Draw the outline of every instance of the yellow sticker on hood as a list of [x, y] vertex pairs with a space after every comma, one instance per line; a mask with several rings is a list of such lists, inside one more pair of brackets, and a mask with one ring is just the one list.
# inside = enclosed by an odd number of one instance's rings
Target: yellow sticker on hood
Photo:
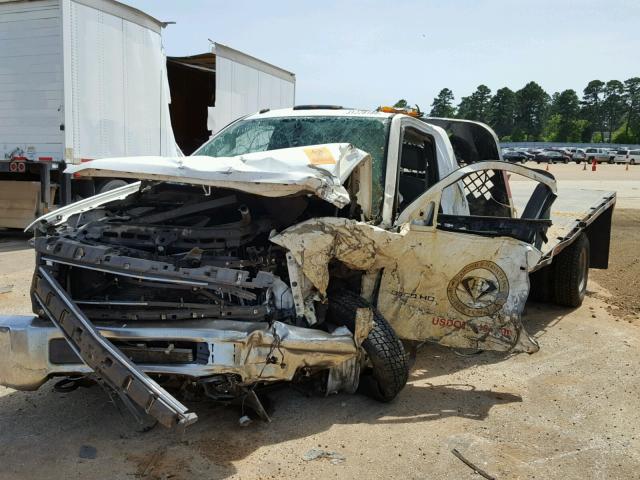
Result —
[[304, 151], [308, 158], [311, 165], [321, 165], [336, 164], [336, 160], [330, 150], [326, 147], [312, 147], [308, 148], [305, 148]]

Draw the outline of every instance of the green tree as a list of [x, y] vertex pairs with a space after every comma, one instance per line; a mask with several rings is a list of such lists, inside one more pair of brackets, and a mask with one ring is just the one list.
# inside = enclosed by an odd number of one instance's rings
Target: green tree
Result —
[[549, 100], [549, 96], [540, 85], [533, 81], [528, 83], [521, 89], [516, 92], [516, 124], [519, 130], [521, 130], [526, 140], [537, 140], [541, 139], [547, 115]]
[[604, 129], [604, 125], [602, 111], [602, 96], [605, 83], [599, 80], [591, 80], [583, 91], [583, 98], [581, 103], [583, 107], [583, 115], [585, 119], [589, 120], [594, 129], [600, 132], [601, 139], [605, 138]]
[[551, 113], [547, 118], [543, 130], [543, 140], [548, 141], [557, 141], [559, 129], [560, 129], [561, 117], [558, 113]]
[[[624, 99], [626, 106], [626, 114], [625, 137], [628, 138], [632, 136], [629, 130], [633, 130], [636, 134], [640, 135], [640, 77], [633, 77], [624, 81]], [[640, 142], [640, 138], [636, 138], [635, 141]]]
[[404, 99], [400, 99], [392, 106], [395, 108], [406, 108], [409, 106], [407, 101]]
[[512, 135], [515, 123], [515, 108], [516, 104], [515, 93], [506, 87], [497, 90], [491, 101], [490, 105], [489, 122], [490, 126], [495, 130], [499, 138]]
[[605, 127], [610, 133], [610, 141], [612, 140], [613, 132], [617, 130], [621, 125], [625, 109], [625, 93], [624, 84], [617, 80], [610, 80], [605, 85], [603, 89], [603, 99], [602, 103], [603, 117]]
[[515, 126], [512, 135], [510, 136], [512, 142], [521, 142], [526, 140], [525, 134], [521, 128], [517, 126]]
[[551, 139], [547, 136], [548, 140], [561, 142], [570, 141], [579, 141], [581, 138], [580, 126], [584, 126], [584, 121], [579, 124], [580, 102], [577, 93], [573, 90], [569, 89], [559, 93], [554, 94], [550, 110], [553, 116], [557, 116], [557, 129]]
[[633, 130], [629, 128], [627, 120], [625, 120], [618, 130], [612, 133], [613, 144], [614, 143], [628, 144], [637, 143], [638, 138]]
[[475, 91], [469, 97], [462, 97], [461, 101], [458, 107], [458, 111], [457, 116], [460, 118], [484, 122], [488, 122], [491, 102], [491, 90], [485, 85], [479, 85]]
[[438, 94], [431, 105], [431, 110], [429, 115], [433, 117], [441, 117], [450, 118], [455, 116], [455, 107], [453, 106], [454, 96], [452, 91], [447, 88], [443, 88]]

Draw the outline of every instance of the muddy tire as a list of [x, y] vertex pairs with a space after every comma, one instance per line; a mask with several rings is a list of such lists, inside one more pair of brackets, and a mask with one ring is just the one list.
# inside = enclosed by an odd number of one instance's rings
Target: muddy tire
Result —
[[372, 308], [374, 315], [375, 326], [361, 345], [370, 359], [371, 368], [363, 371], [360, 381], [359, 391], [380, 401], [387, 402], [392, 401], [404, 387], [407, 381], [409, 371], [408, 358], [405, 352], [403, 345], [392, 328], [383, 316], [365, 300], [356, 294], [347, 290], [332, 292], [329, 298], [328, 316], [331, 322], [339, 325], [343, 325], [353, 332], [355, 328], [355, 320], [357, 308]]
[[557, 256], [554, 272], [554, 300], [556, 304], [569, 307], [579, 307], [582, 303], [585, 297], [588, 278], [590, 250], [589, 240], [585, 234], [583, 233], [568, 247]]
[[102, 193], [127, 185], [127, 182], [121, 179], [111, 179], [101, 184], [98, 188], [96, 193]]

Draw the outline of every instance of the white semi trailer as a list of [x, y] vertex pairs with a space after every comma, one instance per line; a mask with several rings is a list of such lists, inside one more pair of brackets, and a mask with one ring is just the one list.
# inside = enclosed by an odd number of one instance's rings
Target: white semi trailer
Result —
[[208, 53], [187, 57], [165, 57], [162, 43], [162, 29], [167, 25], [143, 12], [113, 0], [0, 0], [0, 227], [23, 228], [33, 219], [74, 198], [87, 196], [123, 184], [121, 179], [70, 179], [62, 173], [66, 166], [98, 158], [146, 155], [176, 156], [182, 151], [189, 154], [225, 124], [240, 116], [262, 109], [293, 106], [296, 75], [223, 45], [215, 44]]

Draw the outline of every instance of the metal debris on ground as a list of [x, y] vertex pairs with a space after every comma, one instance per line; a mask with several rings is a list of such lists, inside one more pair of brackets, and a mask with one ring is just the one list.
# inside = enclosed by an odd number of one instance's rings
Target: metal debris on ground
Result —
[[80, 447], [79, 453], [79, 457], [85, 459], [96, 459], [97, 455], [97, 450], [95, 447], [88, 445], [84, 445]]
[[242, 427], [246, 427], [250, 425], [252, 422], [251, 418], [249, 416], [245, 415], [241, 417], [240, 417], [238, 421], [240, 426]]
[[325, 458], [330, 459], [330, 463], [334, 464], [338, 464], [343, 463], [346, 459], [346, 457], [336, 452], [323, 450], [321, 449], [313, 448], [305, 453], [303, 457], [304, 461], [310, 461]]
[[458, 450], [454, 448], [452, 452], [455, 456], [469, 467], [476, 473], [480, 475], [488, 480], [496, 480], [496, 477], [493, 476], [475, 465], [463, 456]]

